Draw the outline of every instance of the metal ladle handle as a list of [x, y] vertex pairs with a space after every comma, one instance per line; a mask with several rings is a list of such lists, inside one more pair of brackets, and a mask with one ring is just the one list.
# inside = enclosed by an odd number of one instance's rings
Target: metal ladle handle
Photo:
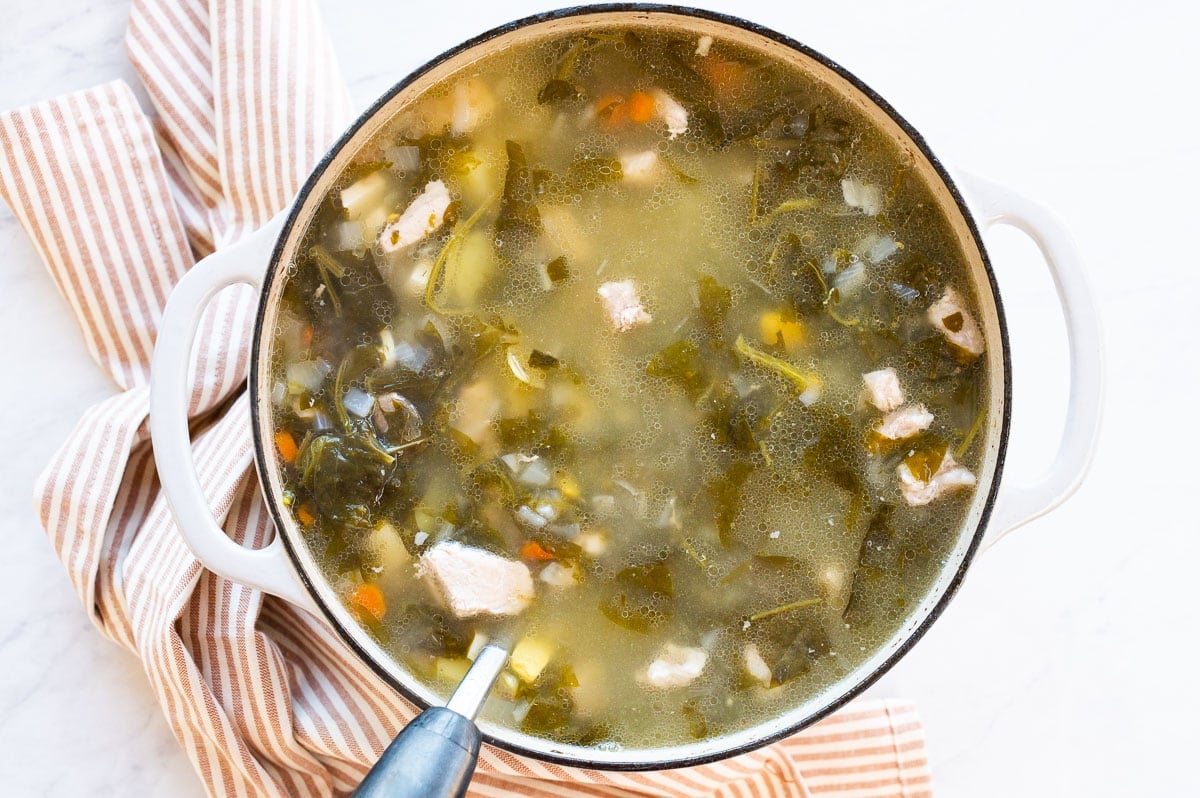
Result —
[[445, 707], [431, 707], [412, 720], [394, 739], [353, 794], [355, 798], [457, 798], [465, 795], [475, 768], [482, 740], [480, 732], [474, 721], [508, 657], [507, 647], [490, 643], [482, 649]]

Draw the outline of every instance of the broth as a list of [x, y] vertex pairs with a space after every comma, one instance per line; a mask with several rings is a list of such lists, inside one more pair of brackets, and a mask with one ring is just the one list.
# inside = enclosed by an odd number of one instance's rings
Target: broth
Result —
[[482, 717], [562, 742], [610, 748], [670, 745], [744, 729], [801, 703], [872, 657], [924, 597], [958, 539], [982, 456], [988, 378], [968, 275], [948, 223], [904, 151], [854, 107], [802, 72], [725, 41], [635, 26], [550, 37], [487, 56], [406, 106], [359, 154], [324, 200], [287, 275], [271, 349], [273, 432], [286, 503], [330, 582], [370, 633], [421, 681], [447, 696], [487, 637], [510, 635], [516, 646]]

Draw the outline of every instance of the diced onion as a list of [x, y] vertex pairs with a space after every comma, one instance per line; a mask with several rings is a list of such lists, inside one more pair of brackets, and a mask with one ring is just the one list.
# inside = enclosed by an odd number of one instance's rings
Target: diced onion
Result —
[[364, 247], [365, 243], [363, 231], [364, 227], [362, 221], [354, 220], [346, 220], [331, 225], [328, 231], [326, 240], [329, 248], [332, 252], [342, 252], [355, 250]]
[[395, 345], [393, 353], [394, 362], [399, 363], [414, 372], [419, 373], [429, 360], [429, 352], [423, 347], [402, 341]]
[[325, 377], [330, 369], [330, 365], [324, 361], [300, 361], [288, 365], [286, 371], [286, 378], [289, 384], [300, 388], [311, 393], [318, 391]]
[[882, 209], [883, 198], [881, 190], [878, 186], [861, 182], [853, 178], [844, 178], [841, 183], [843, 198], [846, 204], [851, 207], [860, 208], [867, 216], [876, 216]]
[[373, 408], [375, 401], [374, 397], [362, 390], [356, 387], [351, 387], [345, 393], [343, 397], [343, 405], [349, 413], [359, 417], [364, 417], [369, 416]]
[[523, 483], [537, 487], [542, 487], [548, 485], [551, 480], [551, 472], [549, 467], [543, 459], [539, 458], [537, 460], [529, 464], [524, 468], [519, 476], [519, 480]]
[[890, 235], [871, 234], [860, 240], [854, 247], [854, 251], [871, 264], [879, 264], [886, 260], [901, 248], [900, 244]]
[[857, 294], [866, 283], [866, 273], [864, 264], [860, 261], [856, 261], [846, 268], [836, 274], [833, 281], [833, 287], [839, 291], [840, 297], [845, 298]]
[[521, 505], [516, 512], [518, 519], [527, 525], [536, 529], [540, 529], [547, 525], [547, 520], [526, 505]]
[[413, 145], [389, 146], [383, 149], [385, 159], [390, 162], [390, 168], [395, 172], [400, 175], [416, 171], [420, 164], [420, 152], [418, 147]]

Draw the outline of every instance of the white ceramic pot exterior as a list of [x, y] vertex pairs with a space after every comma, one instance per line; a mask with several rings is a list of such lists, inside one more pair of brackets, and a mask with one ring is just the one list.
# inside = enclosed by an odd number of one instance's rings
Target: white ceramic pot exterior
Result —
[[[823, 716], [880, 676], [930, 624], [954, 590], [977, 544], [990, 545], [1011, 531], [1058, 506], [1077, 489], [1091, 461], [1101, 415], [1103, 380], [1100, 326], [1076, 248], [1064, 227], [1044, 208], [997, 184], [961, 173], [953, 184], [917, 136], [885, 103], [836, 65], [784, 38], [742, 22], [700, 11], [637, 9], [638, 19], [657, 14], [670, 15], [671, 24], [723, 26], [746, 36], [770, 37], [801, 56], [815, 60], [878, 106], [911, 137], [912, 145], [929, 158], [948, 198], [965, 197], [970, 213], [956, 228], [978, 245], [979, 293], [995, 289], [976, 229], [1007, 224], [1026, 232], [1039, 247], [1056, 286], [1066, 322], [1070, 355], [1070, 390], [1066, 423], [1056, 456], [1046, 472], [1030, 483], [999, 482], [1010, 410], [1006, 337], [999, 297], [991, 295], [996, 312], [983, 320], [990, 347], [1002, 350], [989, 356], [994, 381], [988, 464], [980, 476], [979, 496], [968, 519], [976, 534], [967, 535], [928, 600], [880, 653], [821, 695], [777, 719], [727, 737], [652, 751], [601, 752], [553, 743], [484, 722], [480, 725], [487, 739], [516, 751], [566, 763], [612, 768], [651, 768], [708, 761], [765, 744]], [[205, 567], [226, 578], [261, 589], [324, 616], [377, 672], [420, 702], [435, 703], [438, 698], [409, 677], [350, 616], [321, 575], [290, 519], [278, 512], [276, 482], [268, 434], [258, 436], [260, 476], [280, 532], [266, 548], [251, 551], [231, 541], [211, 514], [192, 463], [187, 420], [188, 367], [195, 333], [206, 303], [223, 287], [242, 282], [260, 289], [288, 255], [290, 240], [304, 232], [303, 205], [310, 194], [319, 193], [321, 172], [339, 164], [333, 156], [341, 147], [352, 148], [373, 121], [369, 115], [358, 121], [318, 168], [296, 204], [241, 241], [200, 261], [176, 286], [165, 309], [152, 364], [150, 427], [161, 484], [183, 537]], [[500, 36], [518, 34], [529, 27], [595, 16], [595, 9], [560, 13], [518, 22], [475, 40], [477, 48]], [[255, 330], [259, 358], [266, 358], [272, 297], [265, 295]], [[464, 47], [448, 56], [462, 57], [474, 48]], [[384, 97], [377, 111], [389, 111]]]

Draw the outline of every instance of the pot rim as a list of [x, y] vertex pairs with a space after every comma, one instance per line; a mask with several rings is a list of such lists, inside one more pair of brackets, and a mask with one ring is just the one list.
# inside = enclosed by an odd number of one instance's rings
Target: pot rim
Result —
[[1006, 318], [995, 274], [974, 215], [949, 173], [922, 136], [895, 108], [854, 74], [820, 52], [771, 28], [728, 14], [681, 5], [648, 3], [606, 3], [584, 6], [570, 6], [523, 17], [495, 27], [438, 54], [397, 81], [354, 120], [314, 166], [291, 205], [268, 262], [254, 320], [248, 382], [255, 465], [263, 495], [276, 530], [299, 579], [336, 634], [377, 676], [417, 707], [425, 707], [427, 702], [398, 680], [358, 643], [328, 606], [296, 551], [297, 543], [284, 533], [283, 508], [264, 480], [269, 468], [259, 409], [259, 366], [263, 353], [263, 324], [283, 251], [295, 231], [300, 211], [324, 172], [361, 129], [400, 92], [440, 64], [493, 39], [532, 25], [573, 17], [619, 13], [661, 14], [712, 21], [744, 30], [787, 47], [812, 60], [850, 84], [897, 125], [928, 162], [949, 193], [978, 251], [996, 311], [1002, 360], [1001, 413], [992, 475], [974, 532], [954, 573], [946, 580], [942, 592], [923, 619], [911, 629], [891, 653], [840, 695], [796, 722], [749, 741], [699, 755], [632, 762], [587, 759], [529, 747], [499, 738], [481, 729], [483, 742], [515, 754], [567, 767], [627, 772], [685, 768], [727, 759], [783, 740], [831, 715], [868, 689], [912, 649], [939, 617], [956, 594], [984, 538], [998, 494], [1006, 455], [1011, 419], [1011, 352]]

